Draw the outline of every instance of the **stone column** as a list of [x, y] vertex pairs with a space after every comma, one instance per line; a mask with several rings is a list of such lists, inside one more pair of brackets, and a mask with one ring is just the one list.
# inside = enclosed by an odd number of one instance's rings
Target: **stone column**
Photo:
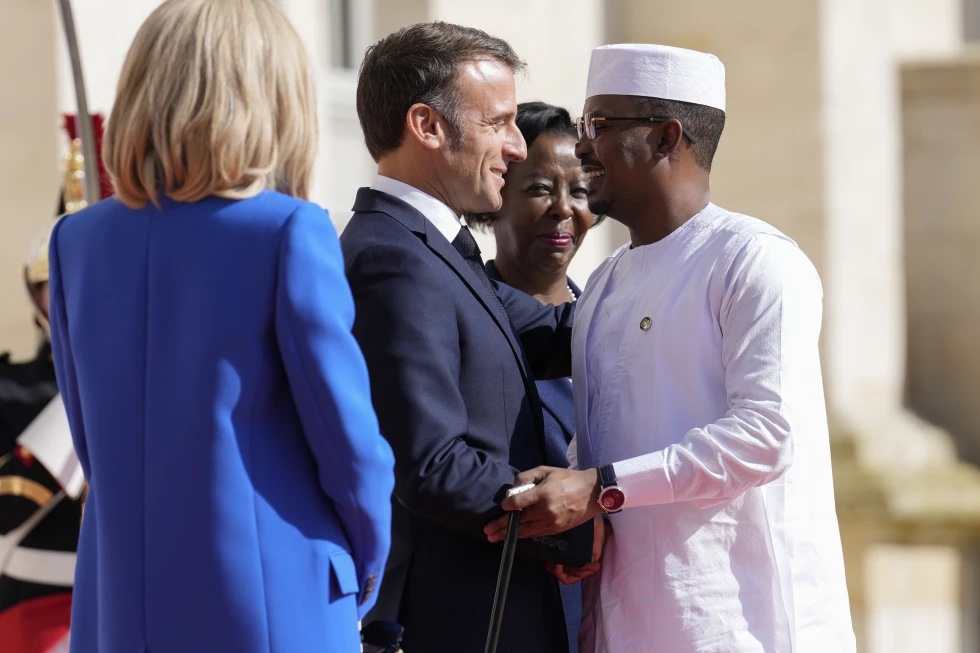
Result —
[[[980, 172], [980, 121], [980, 51], [971, 50], [961, 55], [909, 62], [902, 69], [906, 226], [906, 270], [908, 278], [908, 402], [916, 411], [951, 431], [960, 457], [980, 465], [980, 409], [976, 400], [980, 389], [980, 296], [976, 281], [979, 272], [980, 230], [977, 219], [978, 201], [975, 180]], [[964, 652], [980, 652], [980, 575], [976, 542], [964, 549], [962, 613]]]
[[953, 433], [962, 457], [980, 465], [980, 318], [980, 292], [976, 281], [980, 272], [980, 225], [976, 182], [980, 168], [980, 51], [974, 51], [960, 57], [908, 62], [902, 70], [905, 144], [906, 261], [909, 325], [908, 354], [908, 400], [914, 409]]

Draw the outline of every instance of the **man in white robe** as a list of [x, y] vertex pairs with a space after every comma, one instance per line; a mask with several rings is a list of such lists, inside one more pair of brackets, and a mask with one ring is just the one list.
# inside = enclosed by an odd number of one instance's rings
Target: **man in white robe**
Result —
[[[724, 66], [712, 55], [663, 46], [613, 45], [594, 50], [577, 154], [590, 178], [590, 209], [623, 222], [631, 231], [631, 241], [605, 261], [592, 276], [578, 304], [574, 336], [573, 376], [577, 421], [577, 471], [541, 467], [517, 476], [517, 484], [536, 483], [537, 487], [504, 502], [505, 509], [523, 509], [520, 536], [537, 537], [563, 530], [606, 510], [612, 526], [598, 575], [583, 582], [592, 599], [583, 616], [581, 651], [601, 653], [851, 653], [855, 650], [834, 499], [827, 425], [818, 348], [823, 288], [812, 264], [792, 240], [764, 222], [711, 204], [708, 175], [725, 119]], [[490, 541], [502, 539], [506, 527], [502, 518], [486, 528]]]

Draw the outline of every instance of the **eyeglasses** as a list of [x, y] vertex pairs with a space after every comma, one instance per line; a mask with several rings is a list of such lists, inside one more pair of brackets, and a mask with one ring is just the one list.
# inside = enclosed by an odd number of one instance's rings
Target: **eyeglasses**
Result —
[[[596, 123], [606, 121], [635, 121], [661, 123], [670, 120], [670, 117], [616, 117], [596, 116], [594, 112], [588, 112], [582, 117], [577, 118], [576, 123], [576, 127], [579, 140], [584, 136], [591, 140], [596, 137]], [[693, 144], [697, 142], [697, 138], [692, 135], [687, 129], [682, 127], [682, 133]]]

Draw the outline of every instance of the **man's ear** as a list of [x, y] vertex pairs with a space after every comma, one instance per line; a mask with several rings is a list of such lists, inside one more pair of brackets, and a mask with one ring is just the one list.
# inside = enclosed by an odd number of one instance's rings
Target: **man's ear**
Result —
[[416, 103], [410, 107], [406, 115], [406, 128], [408, 137], [413, 138], [425, 148], [434, 150], [442, 146], [447, 140], [446, 128], [440, 116], [431, 106], [421, 103]]
[[683, 128], [680, 122], [673, 118], [660, 124], [660, 130], [651, 130], [651, 134], [659, 134], [659, 139], [654, 142], [654, 154], [659, 158], [668, 158], [674, 154], [680, 147], [683, 139]]

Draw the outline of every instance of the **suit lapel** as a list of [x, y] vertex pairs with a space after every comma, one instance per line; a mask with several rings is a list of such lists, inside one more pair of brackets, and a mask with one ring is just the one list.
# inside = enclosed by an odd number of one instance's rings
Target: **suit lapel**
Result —
[[401, 224], [420, 237], [429, 249], [452, 269], [484, 307], [507, 340], [526, 382], [532, 382], [524, 363], [523, 352], [507, 315], [501, 311], [499, 302], [491, 296], [490, 292], [451, 243], [441, 234], [423, 214], [410, 205], [388, 194], [368, 188], [362, 188], [358, 190], [353, 210], [357, 212], [374, 212], [383, 213]]

